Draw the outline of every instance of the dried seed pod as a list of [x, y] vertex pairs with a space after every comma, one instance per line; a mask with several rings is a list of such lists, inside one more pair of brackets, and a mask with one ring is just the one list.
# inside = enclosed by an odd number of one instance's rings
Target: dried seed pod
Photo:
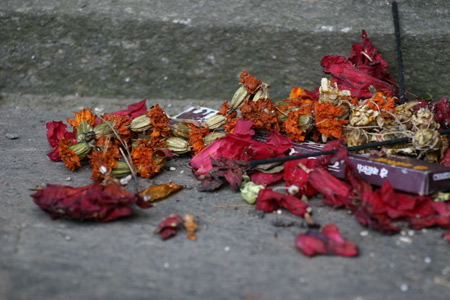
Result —
[[213, 132], [203, 137], [203, 143], [206, 145], [208, 145], [217, 139], [225, 136], [227, 134], [220, 132]]
[[190, 146], [188, 141], [182, 138], [178, 137], [170, 137], [165, 140], [168, 149], [172, 152], [176, 154], [181, 154], [186, 153], [190, 151]]
[[176, 123], [178, 124], [171, 125], [172, 134], [177, 137], [185, 138], [189, 139], [190, 136], [189, 133], [191, 131], [191, 127], [181, 123]]
[[423, 129], [416, 132], [413, 138], [413, 145], [415, 149], [426, 152], [439, 150], [442, 144], [441, 137], [439, 133], [437, 131], [428, 129]]
[[143, 132], [147, 130], [152, 127], [151, 123], [151, 119], [146, 115], [142, 115], [138, 117], [137, 117], [131, 121], [130, 129], [135, 132]]
[[233, 96], [230, 104], [231, 108], [235, 110], [239, 109], [244, 103], [244, 102], [248, 95], [247, 89], [245, 85], [241, 85], [237, 90]]
[[432, 130], [437, 129], [439, 128], [439, 124], [435, 122], [434, 117], [434, 115], [429, 109], [425, 108], [421, 108], [413, 115], [412, 119], [412, 123], [414, 127], [420, 130], [423, 129], [428, 129]]
[[217, 114], [209, 118], [205, 121], [205, 125], [208, 129], [213, 130], [223, 126], [226, 122], [227, 121], [227, 117], [223, 115], [219, 114]]

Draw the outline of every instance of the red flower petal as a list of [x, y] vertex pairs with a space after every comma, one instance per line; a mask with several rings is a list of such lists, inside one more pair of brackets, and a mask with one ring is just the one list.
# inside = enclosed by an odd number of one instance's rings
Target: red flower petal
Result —
[[280, 207], [284, 208], [288, 210], [292, 213], [298, 216], [303, 217], [307, 211], [309, 205], [298, 198], [291, 195], [287, 195], [276, 192], [269, 188], [259, 190], [258, 196], [256, 202], [256, 209], [265, 211], [266, 212], [272, 212]]
[[176, 235], [178, 229], [180, 229], [180, 228], [183, 223], [183, 219], [180, 215], [176, 214], [171, 214], [171, 215], [163, 220], [158, 226], [155, 230], [154, 233], [155, 233], [159, 234], [162, 240], [165, 240], [170, 238]]
[[379, 51], [372, 45], [364, 30], [362, 34], [363, 39], [363, 43], [353, 45], [352, 53], [348, 59], [342, 56], [335, 56], [331, 55], [323, 57], [321, 64], [324, 68], [324, 73], [332, 75], [334, 80], [338, 85], [341, 90], [349, 90], [352, 96], [360, 98], [370, 98], [372, 95], [369, 88], [372, 84], [376, 89], [384, 92], [390, 96], [394, 96], [395, 92], [395, 81], [389, 74], [389, 68], [387, 62], [381, 58]]
[[58, 147], [60, 140], [64, 137], [69, 140], [71, 140], [75, 145], [76, 141], [75, 134], [71, 132], [67, 132], [67, 126], [61, 121], [51, 121], [46, 124], [47, 130], [47, 138], [50, 145], [53, 148], [51, 152], [46, 155], [53, 161], [60, 161], [61, 159], [59, 152]]
[[340, 234], [338, 227], [333, 224], [329, 224], [324, 226], [321, 232], [313, 231], [309, 231], [305, 234], [301, 234], [296, 238], [295, 245], [301, 250], [303, 254], [310, 257], [321, 254], [328, 255], [336, 255], [349, 257], [358, 256], [358, 249], [356, 245], [351, 242], [344, 240]]
[[125, 116], [129, 116], [131, 120], [139, 116], [143, 115], [147, 112], [146, 101], [145, 99], [141, 101], [130, 105], [128, 106], [127, 110], [122, 110], [112, 113], [113, 114]]

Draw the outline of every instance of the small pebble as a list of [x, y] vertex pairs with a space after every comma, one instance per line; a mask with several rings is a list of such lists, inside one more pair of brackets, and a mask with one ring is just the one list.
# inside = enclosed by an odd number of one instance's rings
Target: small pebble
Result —
[[412, 242], [412, 240], [408, 237], [404, 236], [400, 236], [402, 237], [399, 237], [399, 241], [403, 242], [404, 243], [411, 244]]
[[166, 269], [170, 267], [168, 266], [170, 266], [168, 262], [165, 262], [164, 264], [164, 268], [166, 268]]
[[19, 135], [18, 134], [10, 133], [6, 133], [6, 136], [7, 138], [12, 140], [20, 138], [19, 137]]
[[427, 229], [425, 228], [424, 227], [421, 231], [423, 232], [421, 233], [427, 233]]
[[361, 231], [360, 234], [362, 236], [368, 236], [369, 232], [367, 231]]
[[373, 258], [374, 256], [375, 258], [375, 253], [371, 252], [370, 251], [369, 256]]
[[406, 231], [403, 230], [399, 233], [403, 236], [406, 235]]
[[414, 236], [415, 232], [413, 230], [409, 230], [408, 233], [409, 236]]
[[174, 167], [170, 167], [169, 170], [171, 171], [175, 171], [177, 169]]
[[280, 209], [275, 212], [279, 215], [283, 214], [282, 213], [282, 209], [281, 211]]
[[67, 181], [71, 181], [72, 180], [71, 177], [66, 177], [65, 180]]
[[65, 240], [70, 241], [71, 239], [71, 237], [67, 235], [65, 236]]
[[127, 185], [132, 179], [132, 175], [129, 175], [125, 177], [120, 179], [120, 184], [123, 185]]
[[184, 172], [184, 170], [182, 170], [181, 169], [180, 174], [183, 174]]
[[224, 251], [228, 252], [229, 250], [230, 252], [230, 247], [228, 246], [227, 245], [224, 249]]
[[426, 264], [430, 264], [432, 260], [430, 257], [426, 257], [425, 256], [424, 261]]
[[400, 290], [404, 292], [408, 291], [409, 288], [407, 284], [403, 284], [400, 286]]

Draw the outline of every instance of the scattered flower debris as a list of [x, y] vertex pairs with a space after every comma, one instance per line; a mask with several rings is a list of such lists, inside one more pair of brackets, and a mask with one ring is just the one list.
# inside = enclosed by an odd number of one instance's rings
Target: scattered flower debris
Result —
[[303, 234], [301, 234], [296, 238], [295, 243], [296, 247], [306, 256], [311, 257], [318, 255], [336, 255], [350, 257], [358, 256], [358, 249], [356, 245], [343, 239], [336, 224], [328, 224], [322, 228], [321, 232], [314, 231], [310, 230]]
[[[321, 226], [312, 219], [312, 208], [308, 202], [310, 197], [321, 194], [323, 204], [348, 210], [361, 225], [386, 234], [395, 234], [401, 231], [403, 223], [415, 230], [436, 226], [450, 229], [450, 203], [448, 193], [424, 196], [395, 191], [387, 180], [377, 189], [360, 178], [357, 168], [351, 163], [345, 146], [349, 147], [404, 138], [411, 141], [398, 145], [386, 145], [377, 150], [361, 150], [360, 153], [375, 152], [382, 156], [398, 154], [450, 166], [449, 140], [440, 129], [450, 127], [450, 101], [445, 97], [435, 102], [418, 98], [399, 105], [397, 86], [389, 71], [389, 66], [371, 42], [366, 32], [362, 31], [362, 43], [353, 45], [349, 57], [330, 55], [321, 60], [324, 73], [332, 76], [322, 79], [316, 90], [310, 91], [297, 87], [292, 88], [287, 99], [273, 101], [269, 95], [270, 85], [245, 71], [241, 73], [239, 86], [230, 101], [225, 100], [218, 112], [206, 119], [171, 119], [157, 103], [148, 109], [145, 100], [129, 105], [127, 109], [98, 115], [90, 107], [75, 112], [75, 118], [66, 120], [70, 127], [61, 121], [47, 122], [47, 138], [52, 150], [47, 155], [54, 162], [62, 161], [69, 170], [75, 171], [89, 164], [92, 169], [91, 179], [96, 183], [83, 187], [50, 185], [38, 188], [32, 196], [36, 204], [54, 218], [109, 221], [131, 214], [133, 205], [148, 209], [150, 202], [162, 199], [184, 188], [172, 182], [140, 190], [137, 177], [151, 178], [163, 170], [167, 161], [178, 155], [191, 155], [190, 165], [194, 175], [200, 182], [199, 191], [213, 191], [228, 184], [259, 211], [282, 214], [284, 209], [297, 216], [303, 217], [309, 228]], [[336, 225], [330, 223], [320, 231], [309, 231], [298, 236], [294, 244], [307, 256], [324, 255], [358, 256], [358, 247], [342, 238]], [[335, 150], [334, 154], [255, 166], [250, 161], [283, 157], [293, 150], [294, 142], [324, 144], [323, 151]], [[186, 228], [189, 239], [196, 240], [197, 225], [193, 216], [172, 214], [161, 222], [155, 231], [163, 240], [173, 237], [179, 229]], [[343, 180], [331, 175], [330, 168], [337, 164], [345, 164]], [[135, 178], [139, 190], [134, 194], [126, 191], [118, 185], [127, 183]], [[412, 239], [403, 235], [398, 240], [410, 244]], [[285, 181], [285, 187], [270, 187], [281, 180]], [[359, 234], [366, 237], [370, 231], [363, 230]], [[450, 242], [450, 232], [442, 236]]]

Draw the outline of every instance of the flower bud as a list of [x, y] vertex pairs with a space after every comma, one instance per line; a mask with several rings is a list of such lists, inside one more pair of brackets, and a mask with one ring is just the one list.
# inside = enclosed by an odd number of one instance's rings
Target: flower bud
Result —
[[232, 109], [236, 110], [240, 108], [244, 103], [244, 101], [248, 95], [247, 89], [245, 85], [241, 85], [235, 93], [232, 98], [230, 105]]
[[246, 183], [241, 187], [241, 195], [248, 203], [253, 204], [255, 203], [258, 196], [259, 191], [265, 187], [262, 185], [258, 185], [251, 181], [250, 181]]
[[126, 162], [118, 161], [117, 163], [117, 167], [112, 170], [111, 172], [112, 176], [119, 178], [124, 177], [132, 173], [127, 163]]
[[142, 132], [147, 130], [152, 127], [151, 123], [151, 119], [146, 115], [144, 114], [132, 120], [130, 125], [130, 129], [135, 132]]
[[220, 132], [213, 132], [203, 137], [203, 142], [205, 145], [209, 145], [210, 144], [217, 139], [225, 136], [227, 134]]
[[223, 126], [226, 123], [227, 119], [228, 118], [223, 115], [217, 114], [209, 118], [205, 121], [205, 126], [209, 129], [213, 130]]
[[78, 124], [76, 131], [76, 135], [77, 142], [85, 142], [87, 137], [87, 135], [86, 134], [92, 130], [92, 127], [85, 119]]
[[95, 138], [98, 139], [103, 136], [108, 137], [110, 138], [114, 136], [113, 128], [114, 126], [115, 125], [110, 122], [107, 121], [103, 122], [94, 127], [93, 131], [95, 132]]
[[190, 151], [190, 146], [188, 141], [182, 138], [178, 137], [170, 137], [165, 140], [168, 149], [173, 153], [177, 154], [181, 154], [186, 153]]
[[92, 148], [91, 148], [87, 142], [82, 142], [71, 146], [69, 146], [69, 149], [73, 151], [77, 155], [80, 160], [85, 158], [91, 151]]
[[190, 136], [189, 133], [191, 130], [191, 128], [190, 127], [186, 125], [181, 123], [178, 123], [171, 126], [172, 134], [177, 137], [185, 138], [189, 139]]

